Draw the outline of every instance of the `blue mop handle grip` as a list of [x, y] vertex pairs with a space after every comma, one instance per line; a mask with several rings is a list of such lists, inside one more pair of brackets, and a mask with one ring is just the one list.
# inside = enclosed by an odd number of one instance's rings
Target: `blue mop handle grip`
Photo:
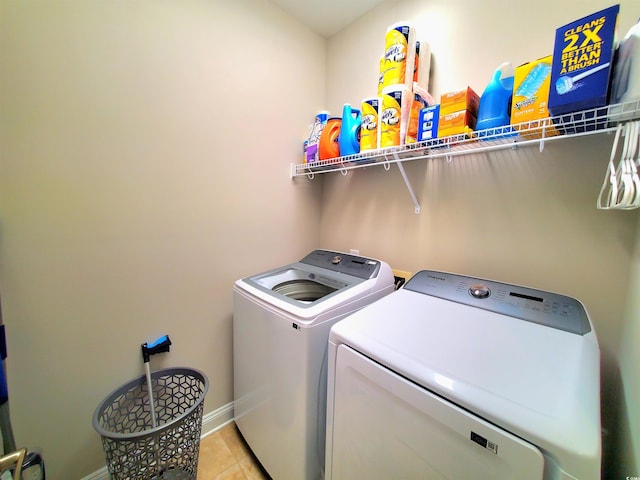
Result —
[[151, 343], [145, 343], [141, 345], [142, 352], [144, 363], [148, 363], [151, 355], [154, 355], [160, 353], [169, 352], [170, 348], [171, 342], [168, 335], [164, 335]]

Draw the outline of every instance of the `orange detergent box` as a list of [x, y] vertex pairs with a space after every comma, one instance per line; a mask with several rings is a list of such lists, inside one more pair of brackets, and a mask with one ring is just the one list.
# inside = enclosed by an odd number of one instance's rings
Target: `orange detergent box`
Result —
[[440, 115], [442, 116], [461, 111], [468, 110], [475, 118], [477, 115], [480, 98], [476, 92], [470, 87], [465, 88], [467, 89], [455, 91], [445, 93], [441, 95], [440, 110]]
[[441, 114], [439, 118], [438, 131], [438, 136], [439, 138], [458, 134], [469, 133], [475, 128], [476, 122], [476, 117], [468, 110], [463, 110], [451, 113], [444, 115]]

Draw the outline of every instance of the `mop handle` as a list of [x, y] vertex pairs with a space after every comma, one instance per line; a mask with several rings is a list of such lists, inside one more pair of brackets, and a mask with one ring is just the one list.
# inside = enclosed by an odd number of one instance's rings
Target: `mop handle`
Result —
[[171, 342], [167, 334], [150, 343], [145, 343], [141, 345], [142, 354], [145, 367], [145, 371], [148, 390], [150, 410], [151, 414], [152, 426], [154, 429], [157, 425], [153, 396], [151, 374], [150, 369], [150, 356], [160, 353], [169, 352], [171, 343]]
[[152, 428], [156, 428], [157, 424], [154, 404], [152, 388], [152, 383], [149, 362], [145, 362], [145, 367], [146, 379], [148, 388], [148, 392], [150, 409], [151, 414]]
[[169, 335], [164, 335], [155, 341], [151, 343], [145, 343], [141, 345], [142, 350], [143, 360], [146, 363], [148, 363], [151, 355], [153, 355], [170, 351], [170, 345], [172, 344], [168, 336]]

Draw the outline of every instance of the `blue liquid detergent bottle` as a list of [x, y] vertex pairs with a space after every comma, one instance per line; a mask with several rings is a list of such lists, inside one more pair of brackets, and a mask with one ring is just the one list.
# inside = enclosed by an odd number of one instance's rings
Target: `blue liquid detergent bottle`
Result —
[[[510, 124], [510, 119], [511, 103], [513, 91], [515, 70], [509, 62], [505, 62], [498, 67], [495, 71], [492, 79], [485, 89], [480, 100], [476, 125], [476, 129], [480, 138], [491, 136], [495, 138], [496, 133], [501, 136], [512, 136], [517, 133], [511, 127], [503, 128]], [[490, 130], [482, 132], [479, 131], [490, 129]]]
[[345, 104], [343, 107], [342, 120], [339, 137], [340, 156], [344, 156], [356, 154], [360, 152], [360, 138], [361, 116], [361, 110], [353, 109], [350, 104]]

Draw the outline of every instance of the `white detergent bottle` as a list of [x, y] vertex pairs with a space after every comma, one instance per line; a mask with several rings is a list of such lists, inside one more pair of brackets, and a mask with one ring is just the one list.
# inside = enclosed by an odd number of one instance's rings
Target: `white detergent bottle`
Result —
[[[640, 21], [629, 30], [624, 38], [620, 42], [617, 48], [616, 58], [611, 86], [610, 100], [610, 104], [616, 104], [640, 100]], [[621, 112], [630, 110], [628, 108], [615, 109]]]

